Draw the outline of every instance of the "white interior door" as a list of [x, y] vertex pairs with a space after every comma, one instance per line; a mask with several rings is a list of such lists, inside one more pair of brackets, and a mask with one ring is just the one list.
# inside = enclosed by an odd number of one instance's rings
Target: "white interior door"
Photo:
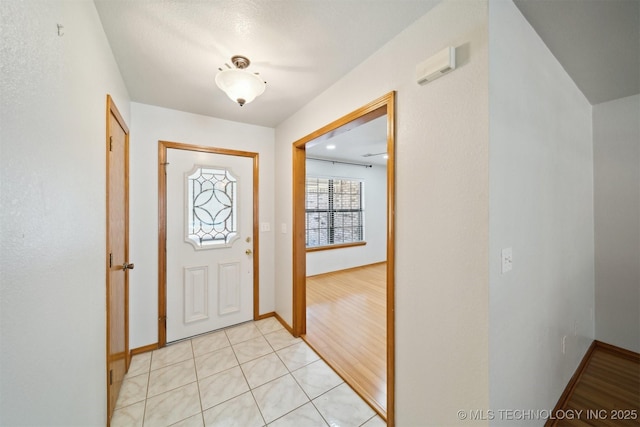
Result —
[[166, 253], [167, 343], [253, 319], [253, 158], [232, 155], [205, 153], [178, 149], [167, 149], [167, 232]]

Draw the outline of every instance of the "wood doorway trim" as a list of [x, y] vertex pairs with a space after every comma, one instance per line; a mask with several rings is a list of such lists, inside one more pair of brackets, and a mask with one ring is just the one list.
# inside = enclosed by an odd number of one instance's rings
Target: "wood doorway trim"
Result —
[[165, 141], [160, 140], [158, 144], [158, 347], [164, 347], [166, 343], [166, 315], [167, 311], [166, 288], [166, 236], [167, 232], [166, 211], [166, 179], [167, 149], [175, 149], [215, 154], [228, 155], [252, 158], [253, 162], [253, 268], [254, 275], [253, 280], [253, 317], [256, 321], [259, 317], [259, 193], [259, 153], [251, 152]]
[[120, 389], [130, 364], [129, 341], [129, 276], [128, 269], [133, 267], [129, 258], [129, 129], [110, 95], [106, 95], [106, 138], [105, 142], [106, 174], [106, 244], [105, 259], [106, 281], [106, 353], [107, 425], [110, 425], [111, 420]]
[[305, 210], [306, 144], [328, 138], [349, 130], [369, 121], [387, 114], [387, 152], [388, 156], [387, 167], [387, 271], [386, 317], [387, 349], [387, 405], [386, 420], [389, 427], [394, 427], [395, 377], [395, 309], [394, 290], [395, 268], [395, 107], [395, 92], [393, 91], [321, 128], [316, 131], [293, 143], [293, 261], [293, 332], [296, 337], [306, 334], [306, 253], [305, 230]]

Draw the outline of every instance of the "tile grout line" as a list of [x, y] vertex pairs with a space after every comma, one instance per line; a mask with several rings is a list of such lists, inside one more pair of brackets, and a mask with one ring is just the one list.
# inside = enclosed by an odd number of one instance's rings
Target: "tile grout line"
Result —
[[[202, 402], [202, 398], [200, 386], [200, 381], [197, 368], [195, 359], [196, 359], [194, 347], [193, 343], [193, 339], [190, 339], [191, 348], [192, 352], [193, 367], [195, 375], [196, 381], [196, 385], [198, 392], [198, 398], [200, 406], [200, 417], [202, 421], [202, 425], [205, 426], [204, 415], [204, 411]], [[190, 417], [184, 418], [186, 419]]]
[[[246, 382], [254, 402], [258, 410], [263, 421], [263, 425], [266, 426], [268, 425], [264, 414], [258, 403], [254, 393], [253, 394], [253, 389], [249, 383], [248, 379], [247, 379], [241, 364], [240, 363], [238, 358], [239, 367]], [[264, 336], [258, 327], [256, 325], [256, 328], [259, 332], [264, 339]], [[266, 338], [265, 339], [269, 345], [271, 344], [266, 339]], [[235, 353], [235, 348], [234, 350], [234, 355]], [[274, 349], [271, 346], [272, 350]]]
[[314, 407], [328, 426], [330, 425], [330, 424], [329, 420], [327, 420], [323, 413], [322, 413], [315, 403], [315, 400], [335, 389], [344, 383], [344, 381], [339, 384], [322, 393], [315, 398], [311, 400], [311, 402]]
[[148, 394], [149, 390], [150, 379], [151, 369], [154, 353], [153, 351], [149, 359], [149, 364], [147, 374], [147, 384], [145, 393], [144, 406], [141, 426], [144, 427], [147, 409]]
[[379, 415], [374, 411], [374, 415], [370, 418], [365, 421], [365, 422], [360, 425], [360, 427], [362, 427], [366, 424], [371, 421]]
[[[253, 393], [253, 390], [258, 388], [289, 375], [291, 376], [295, 383], [299, 385], [291, 371], [280, 357], [280, 355], [276, 352], [278, 351], [291, 346], [292, 344], [284, 347], [278, 350], [275, 349], [274, 345], [270, 342], [266, 336], [267, 335], [272, 333], [279, 332], [279, 329], [265, 333], [259, 328], [258, 329], [262, 336], [270, 347], [271, 347], [272, 351], [280, 361], [286, 369], [287, 373], [283, 375], [279, 376], [268, 381], [253, 388], [249, 385], [250, 390], [258, 408], [262, 416], [266, 426], [282, 418], [300, 408], [310, 402], [310, 400], [308, 396], [302, 387], [300, 387], [306, 397], [307, 397], [308, 401], [297, 407], [281, 415], [273, 420], [269, 423], [266, 422], [266, 419], [262, 413], [262, 412]], [[260, 357], [265, 357], [272, 353], [268, 354]], [[255, 360], [260, 358], [256, 358]]]
[[[274, 348], [274, 352], [278, 358], [285, 367], [289, 375], [293, 378], [294, 382], [298, 385], [306, 397], [307, 397], [308, 401], [286, 413], [277, 418], [272, 421], [273, 422], [284, 417], [306, 405], [310, 402], [314, 408], [325, 422], [328, 427], [329, 423], [315, 405], [313, 401], [293, 374], [296, 370], [297, 371], [317, 361], [311, 362], [296, 369], [292, 371], [280, 356]], [[294, 343], [284, 347], [278, 350], [279, 351], [305, 341], [298, 341]], [[291, 334], [287, 330], [287, 333]]]
[[[274, 345], [268, 340], [267, 335], [276, 333], [286, 329], [282, 327], [271, 330], [263, 331], [257, 326], [257, 322], [253, 322], [253, 326], [257, 329], [260, 335], [253, 338], [246, 339], [233, 344], [227, 331], [233, 328], [233, 327], [223, 329], [224, 335], [229, 343], [237, 365], [212, 374], [206, 377], [200, 378], [196, 364], [195, 345], [192, 338], [189, 342], [200, 408], [199, 412], [203, 425], [205, 425], [204, 412], [204, 408], [202, 398], [202, 391], [200, 381], [210, 377], [214, 375], [218, 375], [235, 368], [239, 368], [243, 378], [251, 393], [254, 403], [258, 409], [264, 426], [268, 425], [264, 414], [257, 401], [254, 390], [265, 385], [289, 375], [293, 378], [294, 382], [306, 398], [306, 402], [273, 419], [271, 423], [275, 422], [285, 417], [310, 403], [326, 424], [330, 424], [317, 406], [315, 400], [337, 388], [344, 384], [343, 380], [338, 384], [330, 388], [312, 399], [300, 382], [294, 375], [294, 373], [315, 363], [322, 359], [314, 360], [297, 367], [293, 371], [284, 361], [284, 360], [278, 352], [298, 344], [305, 341], [297, 341], [293, 340], [283, 347], [276, 350], [275, 344], [282, 345], [276, 341]], [[274, 352], [277, 359], [285, 367], [286, 373], [270, 380], [262, 384], [252, 387], [238, 357], [235, 346], [260, 337], [265, 340], [271, 351], [266, 354], [253, 358], [244, 362], [244, 364], [250, 363], [269, 356]], [[150, 380], [155, 353], [155, 351], [150, 354], [148, 363], [146, 391], [144, 401], [144, 407], [142, 413], [142, 426], [144, 426], [148, 409], [147, 405], [149, 400]], [[240, 393], [207, 409], [211, 409], [240, 396], [245, 393]], [[377, 414], [375, 413], [358, 425], [361, 427], [376, 418]], [[166, 368], [185, 361], [179, 361], [162, 367], [157, 369]], [[182, 420], [177, 421], [178, 423], [197, 415], [197, 413]], [[223, 350], [226, 346], [221, 348], [207, 353], [213, 353], [216, 351]], [[202, 337], [208, 334], [201, 334]]]

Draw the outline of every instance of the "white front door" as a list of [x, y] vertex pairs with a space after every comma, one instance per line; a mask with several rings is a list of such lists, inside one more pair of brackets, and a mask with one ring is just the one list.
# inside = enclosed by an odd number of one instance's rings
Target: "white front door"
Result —
[[166, 181], [167, 230], [166, 255], [167, 343], [243, 322], [253, 318], [253, 159], [248, 157], [200, 152], [169, 148], [167, 152]]

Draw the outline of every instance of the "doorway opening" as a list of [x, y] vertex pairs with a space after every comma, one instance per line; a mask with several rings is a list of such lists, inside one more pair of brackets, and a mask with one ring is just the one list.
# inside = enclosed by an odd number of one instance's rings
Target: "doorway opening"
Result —
[[[238, 318], [239, 322], [259, 318], [259, 231], [258, 227], [259, 209], [259, 162], [258, 153], [163, 141], [159, 141], [158, 174], [158, 346], [163, 347], [169, 342], [176, 340], [175, 336], [204, 333], [219, 328], [208, 325], [216, 315], [226, 322]], [[174, 312], [172, 321], [187, 328], [172, 335], [167, 334], [167, 318], [172, 309], [167, 302], [172, 290], [168, 288], [168, 269], [172, 277], [173, 286], [180, 288], [176, 294], [185, 296], [180, 305], [185, 308], [183, 313]], [[172, 248], [172, 242], [167, 239], [173, 239], [173, 247], [198, 255], [199, 259], [185, 262], [176, 268], [168, 268], [167, 250]], [[187, 169], [171, 171], [179, 182], [171, 184], [167, 178], [167, 170], [170, 166], [170, 149], [176, 164], [192, 161]], [[185, 193], [170, 198], [171, 188]], [[179, 199], [184, 199], [185, 207], [172, 208], [169, 203], [183, 205]], [[194, 207], [188, 207], [190, 198], [201, 203]], [[198, 218], [207, 217], [200, 222], [190, 216], [195, 211]], [[168, 224], [169, 209], [176, 213]], [[180, 158], [181, 154], [194, 156], [193, 160]], [[220, 259], [208, 260], [226, 250]], [[243, 166], [248, 171], [237, 175]], [[236, 221], [240, 228], [234, 229]], [[178, 231], [169, 233], [172, 228]]]
[[[392, 426], [394, 422], [394, 247], [395, 200], [395, 92], [390, 93], [362, 107], [293, 143], [293, 327], [294, 335], [303, 337], [342, 377], [359, 394]], [[381, 260], [341, 271], [334, 274], [364, 274], [364, 268], [381, 278], [381, 300], [384, 306], [377, 313], [369, 312], [370, 316], [385, 317], [373, 319], [384, 327], [382, 343], [370, 345], [379, 347], [375, 350], [384, 354], [382, 363], [386, 369], [382, 376], [386, 393], [374, 392], [362, 379], [354, 378], [354, 366], [341, 367], [341, 360], [324, 353], [313, 329], [311, 324], [314, 320], [309, 311], [311, 284], [318, 277], [307, 278], [316, 271], [308, 256], [319, 251], [328, 253], [342, 251], [342, 258], [347, 258], [354, 254], [353, 249], [373, 249], [363, 233], [365, 220], [357, 219], [359, 214], [367, 215], [368, 207], [352, 206], [342, 212], [333, 205], [331, 212], [325, 212], [322, 207], [308, 204], [309, 183], [323, 188], [348, 185], [352, 190], [355, 185], [350, 179], [345, 185], [344, 172], [336, 173], [336, 177], [330, 177], [327, 171], [310, 176], [307, 171], [313, 169], [309, 162], [311, 157], [320, 162], [351, 163], [363, 168], [371, 164], [378, 155], [382, 158], [386, 155], [386, 182], [378, 186], [377, 191], [385, 195], [385, 202], [382, 208], [385, 212], [382, 227], [385, 231], [383, 238], [385, 250]], [[353, 156], [341, 160], [333, 156], [325, 155], [320, 158], [317, 154], [317, 147], [325, 149], [335, 141], [344, 140], [344, 144], [349, 145], [349, 134], [355, 135], [379, 122], [383, 124], [383, 151], [374, 149], [360, 154], [362, 161], [355, 161]], [[351, 324], [338, 325], [352, 336], [358, 333], [358, 328]], [[325, 336], [345, 342], [344, 334], [329, 332]], [[340, 220], [343, 227], [347, 222], [351, 230], [338, 230]], [[363, 189], [360, 196], [355, 197], [353, 192], [346, 197], [352, 199], [367, 195]], [[355, 358], [366, 364], [365, 356], [356, 355]], [[348, 218], [337, 219], [347, 210]], [[372, 288], [374, 281], [370, 281], [364, 287]], [[340, 182], [323, 182], [334, 178]], [[359, 188], [368, 188], [366, 181]], [[344, 195], [337, 194], [330, 197], [340, 198]], [[312, 229], [320, 223], [319, 231]], [[320, 247], [311, 247], [319, 243]]]

